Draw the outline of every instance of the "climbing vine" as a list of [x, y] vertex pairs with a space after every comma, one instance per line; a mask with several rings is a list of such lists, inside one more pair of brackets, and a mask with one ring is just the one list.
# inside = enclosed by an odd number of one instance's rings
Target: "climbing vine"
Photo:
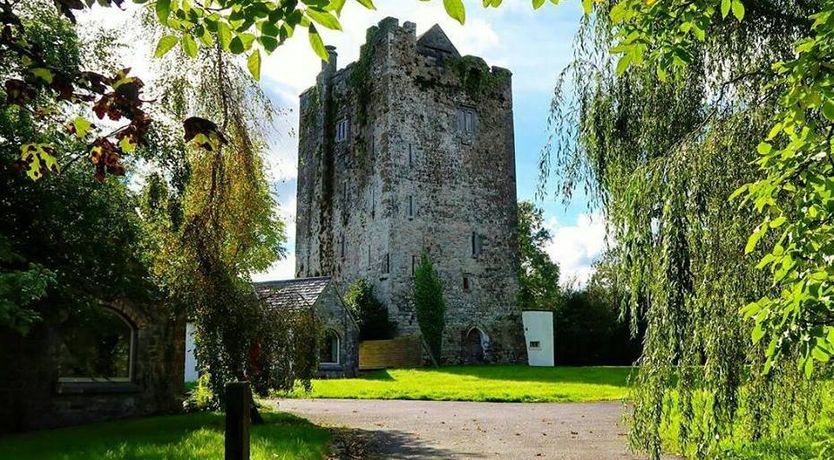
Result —
[[480, 100], [485, 94], [489, 94], [505, 85], [509, 77], [508, 71], [498, 71], [492, 72], [489, 66], [482, 58], [474, 56], [465, 56], [458, 58], [448, 58], [444, 61], [455, 71], [459, 78], [462, 86], [471, 99], [476, 100]]

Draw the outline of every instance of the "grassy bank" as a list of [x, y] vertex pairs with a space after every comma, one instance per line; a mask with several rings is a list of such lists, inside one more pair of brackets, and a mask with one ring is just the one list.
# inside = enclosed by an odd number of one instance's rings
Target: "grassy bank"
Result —
[[[218, 459], [224, 456], [224, 419], [222, 414], [210, 413], [153, 417], [102, 423], [0, 437], [0, 459], [41, 459], [64, 460], [113, 459]], [[288, 414], [265, 413], [266, 424], [251, 427], [251, 456], [252, 460], [281, 459], [323, 459], [327, 453], [330, 436], [329, 432], [302, 419]]]
[[314, 398], [391, 399], [523, 402], [569, 402], [615, 400], [623, 399], [627, 394], [627, 380], [632, 369], [627, 367], [583, 367], [537, 368], [524, 365], [494, 365], [490, 366], [452, 366], [439, 368], [399, 369], [375, 371], [354, 379], [334, 379], [314, 380], [312, 392], [295, 391], [290, 397]]

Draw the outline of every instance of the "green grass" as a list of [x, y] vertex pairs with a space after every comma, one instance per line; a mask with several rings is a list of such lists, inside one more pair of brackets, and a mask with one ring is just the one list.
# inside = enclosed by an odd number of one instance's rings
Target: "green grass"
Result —
[[[734, 436], [723, 439], [720, 443], [718, 457], [729, 460], [814, 459], [819, 458], [834, 459], [834, 382], [823, 382], [822, 405], [818, 414], [811, 414], [812, 423], [806, 423], [796, 420], [792, 422], [777, 422], [782, 432], [778, 435], [768, 436], [753, 442], [748, 442], [743, 421], [745, 409], [743, 400], [734, 429]], [[661, 432], [664, 450], [678, 454], [685, 453], [688, 458], [695, 458], [695, 446], [691, 445], [684, 449], [676, 442], [674, 434], [680, 425], [680, 416], [673, 392], [670, 397], [671, 413]], [[697, 415], [704, 411], [702, 398], [695, 398], [696, 423], [688, 429], [695, 431], [703, 429], [697, 421]], [[774, 406], [773, 411], [781, 410]]]
[[421, 400], [489, 401], [514, 402], [570, 402], [616, 400], [625, 398], [627, 394], [627, 379], [633, 369], [626, 367], [559, 367], [555, 368], [531, 367], [524, 365], [493, 365], [489, 366], [452, 366], [439, 368], [399, 369], [375, 371], [356, 379], [326, 379], [313, 381], [313, 389], [309, 394], [297, 389], [290, 397], [309, 398], [396, 399]]
[[[222, 459], [224, 451], [224, 419], [221, 413], [197, 413], [182, 415], [164, 416], [100, 423], [0, 437], [0, 459], [48, 459], [53, 460], [126, 459]], [[328, 451], [330, 433], [325, 429], [315, 426], [303, 419], [284, 413], [264, 413], [267, 424], [251, 427], [251, 456], [252, 460], [279, 459], [323, 459]]]

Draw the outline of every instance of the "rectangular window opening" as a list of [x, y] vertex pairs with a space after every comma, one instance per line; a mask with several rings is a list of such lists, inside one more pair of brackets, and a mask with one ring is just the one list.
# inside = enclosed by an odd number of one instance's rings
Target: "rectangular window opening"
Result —
[[540, 349], [541, 347], [540, 341], [530, 341], [529, 343], [529, 347], [532, 349]]
[[413, 219], [415, 215], [414, 196], [409, 194], [408, 201], [407, 216], [409, 219]]
[[343, 118], [337, 122], [336, 129], [336, 142], [340, 142], [345, 141], [348, 137], [349, 123], [347, 118]]
[[464, 276], [463, 279], [463, 287], [464, 291], [469, 291], [471, 288], [470, 282], [470, 278], [468, 276]]

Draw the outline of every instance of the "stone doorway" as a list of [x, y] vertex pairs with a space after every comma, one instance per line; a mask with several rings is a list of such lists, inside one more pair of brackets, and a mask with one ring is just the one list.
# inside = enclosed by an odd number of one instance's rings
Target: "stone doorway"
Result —
[[463, 355], [463, 362], [467, 364], [480, 363], [484, 363], [487, 351], [488, 343], [488, 339], [485, 333], [477, 327], [470, 329], [464, 336], [462, 347]]

